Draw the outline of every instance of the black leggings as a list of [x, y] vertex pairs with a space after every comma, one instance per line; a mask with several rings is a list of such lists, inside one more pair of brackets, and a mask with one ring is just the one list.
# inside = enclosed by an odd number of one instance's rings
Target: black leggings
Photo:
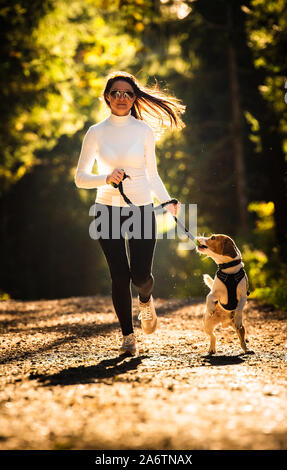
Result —
[[[97, 237], [106, 258], [108, 264], [112, 282], [112, 298], [115, 311], [119, 320], [123, 335], [128, 335], [133, 332], [131, 280], [136, 289], [142, 302], [147, 302], [151, 295], [154, 284], [154, 278], [151, 272], [156, 241], [156, 219], [153, 210], [153, 203], [146, 206], [137, 206], [137, 212], [132, 229], [136, 224], [140, 223], [140, 230], [132, 235], [130, 229], [128, 232], [123, 229], [118, 238], [115, 238], [112, 226], [117, 229], [122, 229], [123, 223], [127, 222], [132, 213], [126, 214], [130, 208], [123, 208], [96, 203], [95, 222], [99, 224], [96, 228]], [[109, 222], [108, 233], [100, 233], [108, 219]], [[102, 209], [107, 209], [103, 216]], [[103, 223], [99, 223], [99, 215]], [[129, 253], [129, 259], [128, 261], [127, 250]]]

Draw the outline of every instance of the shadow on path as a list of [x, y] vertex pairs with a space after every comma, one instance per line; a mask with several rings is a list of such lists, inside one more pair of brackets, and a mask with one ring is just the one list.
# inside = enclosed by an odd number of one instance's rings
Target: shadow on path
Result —
[[87, 366], [72, 367], [61, 371], [61, 372], [49, 375], [47, 374], [30, 374], [29, 379], [32, 380], [37, 380], [43, 383], [44, 386], [57, 385], [63, 385], [61, 386], [79, 384], [96, 383], [108, 378], [114, 377], [125, 373], [132, 370], [136, 370], [138, 366], [147, 356], [130, 357], [122, 355], [111, 359], [106, 359], [95, 365], [86, 367]]
[[208, 355], [203, 357], [203, 365], [220, 366], [231, 365], [240, 364], [245, 362], [245, 360], [240, 357], [241, 355], [232, 356], [226, 355], [219, 355], [215, 356], [211, 355]]
[[[76, 324], [72, 325], [70, 324], [58, 325], [43, 328], [47, 334], [54, 331], [61, 332], [64, 336], [47, 344], [39, 344], [37, 349], [34, 345], [32, 351], [22, 351], [17, 354], [12, 354], [15, 352], [9, 350], [7, 355], [5, 357], [5, 352], [0, 358], [0, 365], [6, 364], [15, 360], [28, 359], [38, 354], [52, 350], [55, 348], [80, 339], [94, 337], [113, 332], [117, 328], [119, 328], [117, 321], [112, 323], [100, 324], [94, 324], [93, 326], [84, 324]], [[31, 334], [36, 334], [41, 329], [32, 327], [27, 332]], [[14, 348], [16, 353], [18, 348]]]

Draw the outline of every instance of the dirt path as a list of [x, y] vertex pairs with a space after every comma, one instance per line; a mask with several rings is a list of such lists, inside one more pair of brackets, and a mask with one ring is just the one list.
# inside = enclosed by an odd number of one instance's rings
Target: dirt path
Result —
[[232, 330], [218, 329], [218, 351], [216, 356], [206, 357], [208, 340], [202, 329], [203, 300], [167, 301], [163, 299], [155, 299], [161, 327], [153, 336], [144, 336], [140, 331], [135, 298], [134, 303], [135, 322], [140, 354], [133, 358], [117, 358], [120, 341], [119, 329], [110, 298], [102, 297], [74, 298], [60, 300], [27, 302], [11, 301], [0, 302], [1, 337], [0, 394], [0, 449], [283, 449], [287, 448], [287, 313], [260, 307], [253, 301], [249, 301], [245, 313], [249, 347], [254, 350], [255, 355], [242, 355], [236, 335]]

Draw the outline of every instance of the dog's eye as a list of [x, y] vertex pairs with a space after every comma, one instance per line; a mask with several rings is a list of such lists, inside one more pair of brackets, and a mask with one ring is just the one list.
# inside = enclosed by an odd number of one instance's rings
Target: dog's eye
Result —
[[213, 236], [212, 235], [211, 240], [215, 240], [215, 236]]

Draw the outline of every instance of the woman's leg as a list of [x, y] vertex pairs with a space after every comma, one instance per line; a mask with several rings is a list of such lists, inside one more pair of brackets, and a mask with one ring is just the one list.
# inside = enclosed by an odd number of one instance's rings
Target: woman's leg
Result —
[[139, 296], [141, 302], [147, 302], [151, 295], [154, 285], [154, 278], [152, 273], [152, 269], [153, 257], [156, 241], [157, 240], [153, 240], [129, 239], [130, 254], [131, 274], [133, 284], [138, 292]]
[[[141, 233], [142, 237], [141, 239], [131, 238], [129, 240], [130, 264], [131, 277], [134, 285], [139, 294], [139, 298], [141, 302], [147, 302], [150, 298], [154, 285], [154, 278], [152, 274], [152, 267], [154, 254], [156, 243], [156, 220], [152, 205], [148, 207], [144, 206], [141, 206], [142, 215], [141, 224], [142, 229]], [[147, 233], [151, 238], [145, 238], [143, 234]], [[146, 219], [144, 216], [144, 207], [146, 211]]]
[[[115, 311], [119, 320], [122, 332], [126, 336], [133, 333], [132, 312], [131, 276], [126, 250], [125, 238], [121, 237], [120, 239], [112, 238], [111, 233], [110, 234], [110, 238], [103, 238], [101, 237], [98, 239], [107, 261], [112, 281], [112, 299]], [[106, 206], [109, 208], [110, 222], [111, 224], [111, 206]]]
[[109, 268], [112, 281], [112, 298], [115, 311], [119, 320], [123, 335], [128, 335], [133, 332], [132, 313], [131, 279], [126, 252], [124, 239], [115, 240], [111, 239], [99, 239], [100, 244], [106, 257]]

